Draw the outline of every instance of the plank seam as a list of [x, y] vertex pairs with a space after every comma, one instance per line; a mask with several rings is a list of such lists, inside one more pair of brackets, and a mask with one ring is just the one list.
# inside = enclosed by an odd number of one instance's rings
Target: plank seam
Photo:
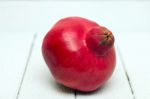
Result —
[[75, 89], [74, 93], [75, 99], [77, 99], [77, 91]]
[[132, 93], [133, 99], [137, 99], [135, 97], [135, 95], [131, 81], [129, 75], [125, 66], [125, 61], [124, 63], [123, 57], [119, 48], [117, 44], [116, 45], [116, 49], [117, 47], [118, 54], [120, 58], [121, 64], [122, 62], [124, 72], [129, 85], [131, 93]]
[[33, 51], [33, 46], [34, 48], [35, 41], [37, 37], [37, 34], [35, 33], [32, 40], [29, 51], [28, 55], [25, 66], [23, 73], [22, 78], [20, 82], [19, 87], [17, 93], [16, 99], [19, 99], [19, 96], [22, 86], [26, 73], [30, 59], [31, 55]]

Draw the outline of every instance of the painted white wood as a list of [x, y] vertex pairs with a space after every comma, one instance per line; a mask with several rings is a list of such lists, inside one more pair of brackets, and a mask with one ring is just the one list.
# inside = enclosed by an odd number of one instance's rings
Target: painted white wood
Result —
[[142, 33], [126, 33], [126, 35], [120, 34], [117, 39], [121, 42], [118, 42], [120, 50], [121, 50], [123, 58], [125, 65], [125, 66], [130, 77], [131, 82], [135, 95], [136, 99], [150, 99], [150, 43], [150, 38], [149, 40], [150, 34], [148, 33], [144, 33], [140, 32]]
[[68, 89], [57, 84], [52, 77], [50, 72], [49, 71], [46, 64], [45, 63], [42, 56], [41, 49], [41, 45], [43, 37], [44, 36], [39, 35], [36, 41], [35, 45], [33, 49], [33, 53], [32, 53], [26, 73], [22, 86], [19, 96], [19, 99], [73, 99], [75, 98], [74, 93], [74, 91], [70, 89]]
[[15, 33], [13, 35], [5, 33], [4, 34], [0, 34], [0, 99], [16, 99], [17, 94], [22, 77], [25, 67], [28, 55], [32, 40], [33, 36], [34, 35], [30, 35]]
[[118, 54], [118, 51], [117, 53], [117, 62], [115, 70], [112, 76], [106, 83], [106, 84], [96, 91], [89, 94], [85, 94], [83, 93], [77, 92], [77, 99], [133, 99], [133, 97], [128, 83], [125, 73], [123, 69], [123, 64], [121, 62], [120, 58]]

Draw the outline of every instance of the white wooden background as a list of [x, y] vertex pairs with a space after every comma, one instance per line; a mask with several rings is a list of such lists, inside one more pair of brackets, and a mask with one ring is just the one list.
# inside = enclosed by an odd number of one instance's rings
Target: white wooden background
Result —
[[[107, 2], [101, 1], [70, 1], [65, 1], [23, 1], [1, 1], [0, 4], [0, 99], [150, 99], [150, 51], [150, 38], [150, 1], [137, 1], [112, 1], [114, 2], [108, 1]], [[41, 46], [42, 40], [47, 31], [51, 28], [54, 23], [60, 19], [68, 16], [80, 16], [88, 18], [94, 20], [100, 24], [105, 26], [114, 32], [115, 38], [116, 38], [115, 45], [117, 53], [117, 63], [115, 71], [109, 81], [101, 88], [97, 91], [92, 93], [84, 94], [86, 93], [75, 92], [74, 90], [66, 88], [62, 86], [57, 84], [52, 77], [45, 63], [41, 54]]]

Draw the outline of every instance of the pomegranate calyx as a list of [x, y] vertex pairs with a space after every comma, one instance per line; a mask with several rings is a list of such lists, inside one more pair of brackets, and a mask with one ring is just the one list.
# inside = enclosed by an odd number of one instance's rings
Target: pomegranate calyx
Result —
[[100, 55], [104, 55], [109, 51], [107, 50], [111, 49], [114, 44], [114, 37], [112, 33], [107, 29], [104, 27], [95, 27], [97, 28], [92, 28], [92, 29], [88, 31], [86, 38], [86, 43], [89, 49], [96, 53], [96, 54]]

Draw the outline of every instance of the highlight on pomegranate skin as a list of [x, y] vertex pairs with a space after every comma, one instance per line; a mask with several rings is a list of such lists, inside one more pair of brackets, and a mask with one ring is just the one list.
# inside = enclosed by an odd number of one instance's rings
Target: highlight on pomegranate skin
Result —
[[114, 41], [115, 41], [113, 33], [108, 29], [91, 20], [79, 17], [68, 17], [60, 20], [51, 28], [45, 36], [43, 40], [42, 49], [42, 53], [45, 61], [47, 65], [55, 80], [59, 83], [65, 86], [79, 91], [86, 92], [90, 92], [96, 90], [106, 83], [106, 82], [111, 76], [115, 68], [116, 62], [116, 56], [115, 52]]

